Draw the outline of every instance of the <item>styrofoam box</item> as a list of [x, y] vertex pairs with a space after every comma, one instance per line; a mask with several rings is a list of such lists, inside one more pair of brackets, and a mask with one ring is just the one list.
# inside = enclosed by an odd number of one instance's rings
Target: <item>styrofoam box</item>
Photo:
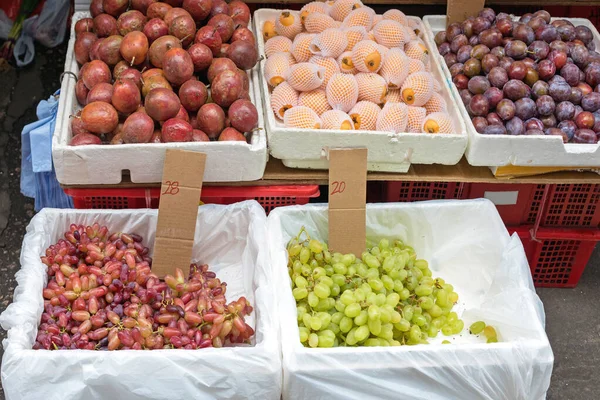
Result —
[[[518, 236], [510, 237], [493, 203], [484, 199], [463, 201], [434, 201], [411, 203], [368, 204], [366, 213], [367, 241], [373, 245], [382, 238], [399, 239], [414, 248], [418, 257], [427, 260], [434, 277], [440, 277], [452, 284], [460, 298], [454, 309], [465, 323], [465, 331], [449, 338], [440, 333], [426, 345], [389, 347], [304, 348], [300, 342], [297, 321], [296, 303], [291, 292], [286, 245], [304, 226], [311, 238], [327, 241], [328, 235], [327, 205], [314, 205], [283, 207], [270, 212], [267, 224], [281, 330], [283, 365], [283, 399], [417, 399], [440, 400], [444, 399], [533, 400], [544, 399], [550, 383], [553, 363], [552, 350], [544, 329], [545, 319], [543, 305], [535, 291], [524, 250]], [[483, 336], [468, 333], [469, 324], [481, 319], [496, 328], [500, 343], [486, 344]], [[440, 344], [447, 339], [451, 344]]]
[[[600, 144], [580, 144], [570, 143], [564, 144], [560, 136], [536, 136], [484, 135], [477, 132], [454, 84], [449, 70], [434, 41], [434, 35], [438, 32], [446, 29], [446, 15], [440, 15], [424, 16], [425, 38], [429, 47], [433, 49], [434, 56], [442, 67], [447, 85], [452, 92], [466, 125], [469, 136], [469, 143], [465, 155], [470, 165], [496, 167], [509, 165], [520, 166], [584, 166], [596, 167], [600, 166]], [[576, 26], [581, 25], [587, 26], [593, 32], [596, 48], [600, 47], [600, 35], [594, 26], [589, 20], [580, 18], [561, 18], [570, 21]]]
[[[252, 133], [250, 144], [242, 142], [202, 142], [141, 144], [69, 146], [71, 138], [70, 115], [74, 115], [81, 107], [76, 100], [75, 91], [76, 80], [73, 75], [65, 74], [62, 84], [57, 120], [52, 143], [53, 161], [59, 183], [69, 185], [112, 184], [120, 183], [122, 179], [122, 171], [128, 170], [132, 181], [136, 183], [152, 183], [161, 182], [166, 149], [179, 149], [206, 153], [207, 157], [204, 178], [204, 182], [229, 182], [258, 180], [263, 176], [268, 157], [265, 130], [260, 128]], [[73, 25], [64, 69], [78, 75], [79, 68], [73, 54], [74, 40], [74, 24], [79, 19], [89, 17], [89, 12], [76, 12], [73, 17]], [[259, 112], [259, 128], [264, 127], [264, 120], [261, 112], [262, 102], [257, 80], [259, 66], [255, 66], [249, 73], [250, 83], [250, 96]]]
[[[448, 105], [448, 111], [453, 120], [455, 133], [434, 135], [417, 133], [403, 133], [397, 134], [385, 132], [367, 131], [319, 130], [285, 128], [282, 121], [276, 119], [271, 107], [269, 87], [264, 75], [265, 58], [261, 62], [260, 82], [264, 100], [264, 109], [270, 154], [274, 157], [282, 160], [285, 166], [297, 168], [328, 169], [327, 149], [338, 147], [368, 147], [368, 170], [373, 171], [398, 172], [406, 172], [412, 164], [438, 164], [453, 165], [459, 162], [465, 150], [467, 142], [466, 129], [456, 108], [449, 90], [442, 85], [442, 94]], [[264, 41], [261, 33], [264, 22], [270, 19], [274, 20], [281, 10], [261, 9], [254, 12], [255, 26], [260, 55], [264, 56]], [[442, 83], [443, 75], [437, 61], [432, 59], [432, 73]], [[417, 17], [410, 17], [419, 21]]]
[[233, 301], [244, 295], [255, 309], [245, 320], [256, 332], [250, 344], [194, 350], [170, 349], [140, 351], [32, 350], [44, 305], [42, 291], [47, 282], [46, 266], [39, 260], [47, 247], [61, 239], [72, 223], [90, 225], [97, 222], [108, 227], [111, 232], [134, 232], [144, 237], [143, 243], [152, 249], [159, 210], [65, 210], [45, 208], [31, 220], [23, 241], [14, 300], [0, 316], [1, 327], [8, 331], [8, 338], [3, 341], [2, 382], [7, 399], [129, 399], [133, 400], [164, 399], [228, 399], [244, 397], [260, 399], [279, 400], [281, 395], [281, 365], [275, 299], [272, 289], [272, 278], [266, 241], [266, 217], [263, 208], [254, 200], [227, 206], [206, 205], [199, 208], [196, 222], [192, 261], [202, 264], [206, 263], [227, 286], [227, 301]]

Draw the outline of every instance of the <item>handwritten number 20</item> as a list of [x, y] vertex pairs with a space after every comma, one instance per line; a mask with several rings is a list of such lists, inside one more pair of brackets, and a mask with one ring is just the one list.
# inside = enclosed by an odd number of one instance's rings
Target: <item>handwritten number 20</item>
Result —
[[330, 195], [334, 195], [337, 193], [342, 193], [345, 191], [346, 185], [345, 181], [337, 182], [339, 181], [335, 181], [330, 185], [334, 188], [333, 189]]

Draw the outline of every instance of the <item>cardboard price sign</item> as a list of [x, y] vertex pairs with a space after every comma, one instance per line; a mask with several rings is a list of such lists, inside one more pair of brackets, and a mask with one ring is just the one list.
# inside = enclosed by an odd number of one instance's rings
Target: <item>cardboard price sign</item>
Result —
[[164, 165], [157, 226], [152, 267], [152, 271], [161, 277], [167, 274], [173, 274], [176, 267], [187, 271], [191, 262], [198, 208], [202, 185], [206, 159], [206, 154], [188, 151], [169, 149], [166, 153]]
[[472, 16], [476, 16], [480, 10], [484, 7], [485, 0], [448, 0], [447, 5], [447, 25], [456, 22], [460, 22], [464, 21], [467, 17]]
[[367, 166], [367, 148], [357, 148], [355, 149], [329, 149], [329, 156], [329, 248], [336, 252], [345, 253], [352, 253], [358, 256], [366, 249], [366, 188]]

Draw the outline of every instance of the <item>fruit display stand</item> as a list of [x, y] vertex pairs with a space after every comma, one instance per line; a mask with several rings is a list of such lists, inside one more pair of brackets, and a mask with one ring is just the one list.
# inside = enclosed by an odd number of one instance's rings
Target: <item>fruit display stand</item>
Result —
[[[426, 32], [426, 39], [433, 51], [443, 70], [448, 87], [452, 92], [464, 121], [469, 135], [469, 143], [465, 155], [470, 164], [477, 166], [488, 166], [496, 173], [510, 173], [515, 175], [525, 173], [533, 174], [546, 172], [551, 169], [538, 167], [553, 167], [558, 170], [565, 169], [600, 169], [600, 144], [579, 144], [571, 143], [563, 144], [562, 137], [540, 136], [483, 135], [477, 132], [454, 84], [450, 72], [438, 50], [434, 42], [434, 35], [446, 28], [446, 16], [434, 16], [424, 16], [424, 24]], [[595, 45], [600, 47], [600, 36], [592, 23], [586, 19], [574, 18], [569, 20], [575, 25], [582, 25], [587, 27], [593, 32]]]
[[[272, 98], [267, 81], [264, 77], [266, 58], [260, 61], [260, 81], [264, 102], [265, 121], [269, 143], [269, 152], [274, 157], [282, 160], [285, 166], [297, 168], [328, 169], [328, 162], [324, 155], [327, 148], [339, 146], [366, 146], [369, 150], [368, 171], [407, 172], [411, 164], [439, 164], [454, 165], [460, 160], [465, 150], [467, 139], [465, 128], [448, 88], [442, 87], [440, 94], [445, 99], [454, 129], [450, 134], [395, 133], [372, 131], [349, 131], [322, 129], [309, 129], [287, 128], [282, 122], [277, 120], [270, 106]], [[260, 9], [254, 13], [255, 32], [261, 32], [264, 22], [279, 15], [280, 10]], [[443, 75], [437, 60], [431, 60], [431, 72], [441, 83]], [[265, 43], [261, 35], [257, 35], [260, 55], [265, 56]], [[420, 19], [411, 17], [420, 23]]]
[[[251, 133], [249, 143], [237, 142], [206, 142], [134, 144], [73, 146], [69, 145], [72, 136], [70, 118], [80, 109], [75, 94], [75, 78], [80, 70], [73, 55], [75, 38], [74, 27], [76, 21], [90, 15], [86, 12], [76, 12], [73, 17], [73, 27], [66, 57], [65, 70], [74, 74], [64, 74], [61, 90], [61, 100], [59, 106], [56, 126], [52, 142], [53, 159], [58, 181], [62, 184], [89, 185], [98, 184], [116, 184], [121, 182], [124, 171], [128, 171], [131, 181], [139, 183], [160, 182], [164, 158], [166, 149], [180, 149], [207, 153], [207, 165], [204, 178], [205, 182], [229, 182], [258, 180], [263, 174], [267, 159], [267, 144], [262, 113], [258, 112], [259, 120], [259, 128]], [[250, 80], [250, 96], [258, 111], [263, 107], [257, 80], [258, 65], [249, 72]]]
[[[152, 247], [158, 216], [157, 210], [72, 210], [44, 209], [31, 220], [24, 238], [14, 300], [0, 317], [1, 326], [9, 332], [5, 342], [2, 366], [2, 382], [7, 398], [43, 398], [51, 389], [65, 398], [104, 398], [111, 395], [119, 397], [125, 393], [132, 399], [198, 398], [235, 397], [241, 393], [247, 396], [264, 399], [279, 399], [281, 394], [281, 376], [280, 355], [270, 263], [264, 245], [266, 241], [266, 217], [261, 207], [256, 202], [245, 202], [229, 206], [212, 205], [198, 208], [192, 259], [200, 263], [207, 263], [219, 278], [227, 282], [227, 297], [245, 296], [255, 309], [245, 320], [257, 332], [250, 344], [233, 347], [199, 349], [193, 350], [177, 349], [97, 351], [73, 349], [51, 351], [33, 349], [41, 315], [45, 312], [42, 291], [48, 280], [46, 269], [40, 258], [47, 247], [64, 237], [63, 232], [69, 232], [71, 223], [89, 225], [97, 223], [107, 226], [111, 232], [131, 232], [142, 236], [145, 243]], [[239, 379], [250, 374], [252, 379]]]
[[[327, 205], [312, 205], [278, 208], [267, 217], [272, 266], [277, 284], [277, 301], [279, 308], [283, 362], [283, 399], [298, 399], [313, 397], [325, 397], [335, 399], [360, 398], [386, 398], [391, 393], [402, 393], [405, 398], [420, 398], [425, 391], [432, 398], [544, 398], [549, 384], [553, 361], [552, 351], [545, 333], [543, 309], [532, 285], [523, 248], [517, 236], [509, 236], [492, 203], [485, 200], [460, 202], [452, 201], [403, 204], [367, 205], [367, 239], [375, 245], [382, 237], [391, 241], [398, 239], [414, 247], [418, 257], [428, 261], [433, 277], [440, 277], [453, 284], [460, 296], [457, 312], [467, 326], [481, 318], [494, 325], [500, 342], [486, 344], [466, 330], [458, 336], [428, 338], [429, 344], [414, 346], [313, 348], [303, 347], [300, 341], [296, 312], [296, 301], [291, 293], [286, 244], [304, 227], [312, 239], [326, 242], [328, 238]], [[445, 337], [451, 344], [441, 344]]]

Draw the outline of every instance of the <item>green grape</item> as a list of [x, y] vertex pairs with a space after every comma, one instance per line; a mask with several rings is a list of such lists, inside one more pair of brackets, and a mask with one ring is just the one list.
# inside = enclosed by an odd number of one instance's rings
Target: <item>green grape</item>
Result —
[[418, 285], [418, 279], [414, 276], [410, 276], [407, 280], [406, 285], [405, 285], [408, 290], [412, 291], [416, 290], [415, 289]]
[[357, 291], [366, 297], [369, 294], [373, 291], [369, 284], [367, 282], [363, 282], [360, 286], [360, 287], [355, 290]]
[[343, 304], [347, 306], [351, 304], [356, 302], [357, 300], [354, 295], [354, 293], [350, 290], [345, 290], [340, 297], [340, 300]]
[[393, 327], [390, 328], [392, 329], [384, 329], [382, 325], [382, 327], [381, 331], [378, 336], [381, 338], [388, 340], [388, 341], [393, 339]]
[[[367, 272], [364, 277], [368, 280], [375, 279], [379, 280], [380, 274], [379, 275], [379, 270], [376, 268], [369, 268], [367, 271]], [[382, 282], [381, 285], [383, 286]]]
[[328, 337], [320, 335], [318, 337], [318, 347], [323, 348], [329, 348], [334, 347], [334, 343], [335, 337], [333, 338]]
[[341, 262], [348, 266], [352, 265], [356, 260], [356, 256], [353, 254], [347, 254], [342, 256]]
[[323, 251], [323, 247], [321, 243], [317, 240], [314, 239], [310, 240], [308, 246], [310, 250], [314, 253], [320, 253]]
[[316, 307], [312, 307], [317, 311], [329, 311], [329, 310], [334, 308], [335, 306], [335, 300], [332, 298], [326, 298], [320, 300]]
[[434, 304], [429, 311], [429, 314], [434, 318], [436, 318], [442, 316], [442, 309], [439, 305], [435, 304]]
[[310, 327], [311, 326], [312, 318], [310, 314], [307, 313], [303, 316], [302, 320], [304, 324], [306, 327]]
[[401, 300], [405, 300], [409, 298], [410, 296], [410, 292], [408, 288], [404, 288], [399, 292], [400, 298]]
[[434, 280], [429, 276], [423, 276], [423, 277], [420, 282], [420, 284], [430, 286], [434, 286]]
[[[323, 253], [324, 257], [324, 261], [327, 263], [331, 263], [332, 259], [331, 253], [330, 252], [325, 250]], [[327, 245], [323, 244], [324, 245], [324, 249], [327, 247], [325, 246]]]
[[322, 327], [322, 323], [320, 319], [317, 317], [312, 317], [310, 322], [310, 326], [311, 330], [315, 331], [319, 331]]
[[419, 285], [419, 286], [415, 288], [415, 294], [419, 296], [428, 296], [432, 294], [432, 287], [427, 285]]
[[414, 325], [412, 326], [411, 327], [409, 333], [409, 338], [414, 341], [420, 341], [421, 339], [421, 331], [419, 327], [420, 326]]
[[484, 336], [488, 339], [495, 338], [497, 338], [497, 333], [494, 327], [489, 325], [487, 325], [483, 330], [483, 332]]
[[477, 335], [481, 333], [484, 329], [486, 326], [485, 322], [483, 321], [477, 321], [470, 325], [469, 329], [471, 334]]
[[306, 277], [307, 277], [311, 275], [312, 274], [312, 270], [309, 265], [304, 264], [302, 265], [301, 274]]
[[296, 287], [301, 288], [306, 288], [308, 285], [308, 281], [302, 276], [297, 276], [294, 280]]
[[389, 240], [384, 238], [385, 239], [381, 239], [378, 246], [381, 250], [388, 249], [389, 249], [390, 245], [390, 244]]
[[344, 313], [348, 318], [354, 318], [359, 315], [361, 311], [361, 307], [360, 304], [356, 303], [352, 303], [345, 308]]
[[441, 307], [447, 307], [448, 305], [448, 293], [444, 290], [438, 290], [436, 294], [436, 304]]
[[447, 317], [447, 322], [450, 326], [453, 323], [458, 320], [458, 315], [454, 312], [450, 312]]
[[321, 267], [317, 267], [313, 269], [312, 275], [315, 280], [319, 279], [319, 278], [327, 275], [327, 273], [325, 269]]
[[379, 338], [370, 338], [365, 341], [364, 346], [371, 347], [377, 347], [381, 346], [381, 344]]
[[292, 290], [293, 298], [294, 296], [295, 300], [301, 300], [307, 297], [308, 295], [308, 290], [305, 288], [301, 288], [297, 287]]
[[394, 328], [402, 332], [408, 332], [410, 329], [411, 325], [409, 321], [403, 318], [399, 322], [394, 324]]
[[336, 300], [335, 305], [335, 309], [339, 312], [343, 313], [344, 309], [345, 311], [346, 305], [340, 300]]
[[410, 269], [410, 273], [411, 271], [413, 277], [415, 277], [419, 282], [423, 277], [423, 272], [417, 268], [415, 267], [411, 267]]
[[379, 319], [381, 315], [380, 310], [378, 306], [374, 304], [373, 304], [368, 307], [368, 318], [372, 320], [377, 320]]
[[452, 324], [453, 332], [454, 330], [455, 334], [458, 334], [462, 332], [464, 328], [464, 321], [463, 321], [459, 319], [460, 320], [458, 320]]
[[404, 307], [402, 311], [403, 318], [404, 318], [409, 321], [411, 321], [414, 314], [414, 307], [409, 305], [408, 305]]
[[355, 338], [357, 342], [361, 342], [368, 338], [370, 334], [369, 327], [365, 326], [367, 325], [362, 325], [357, 328], [354, 334]]
[[302, 246], [301, 245], [296, 242], [298, 241], [292, 240], [288, 246], [288, 253], [290, 258], [292, 258], [298, 256], [302, 248]]
[[367, 274], [369, 270], [367, 266], [365, 264], [361, 263], [355, 266], [356, 270], [356, 274], [357, 274], [362, 277], [365, 277]]
[[428, 268], [428, 263], [426, 260], [420, 259], [418, 259], [414, 261], [414, 266], [420, 269], [421, 270]]
[[374, 255], [368, 254], [367, 257], [363, 258], [363, 262], [370, 268], [374, 268], [372, 269], [378, 268], [382, 265], [381, 264], [377, 258]]
[[366, 297], [366, 302], [369, 304], [375, 304], [376, 302], [376, 294], [371, 292]]
[[333, 266], [334, 272], [337, 274], [345, 275], [348, 271], [348, 267], [343, 263], [335, 263]]
[[459, 297], [457, 293], [456, 292], [452, 292], [448, 294], [448, 301], [454, 304], [458, 302]]
[[412, 319], [412, 322], [418, 326], [420, 327], [426, 324], [427, 321], [423, 315], [414, 315]]
[[453, 335], [453, 331], [451, 325], [447, 324], [443, 326], [442, 325], [441, 331], [444, 336], [449, 336]]
[[339, 294], [341, 290], [340, 286], [336, 284], [332, 284], [334, 285], [331, 288], [331, 296], [333, 297], [337, 297]]
[[443, 339], [442, 344], [451, 344], [451, 342], [447, 340], [444, 340]]
[[318, 279], [318, 282], [324, 284], [330, 288], [332, 287], [334, 283], [332, 278], [329, 276], [323, 276]]
[[436, 278], [435, 281], [435, 285], [439, 287], [443, 287], [444, 283], [445, 285], [445, 280], [441, 278]]
[[393, 310], [391, 313], [391, 318], [390, 322], [394, 324], [400, 322], [402, 318], [400, 313], [397, 311]]
[[331, 319], [332, 323], [340, 325], [339, 324], [340, 322], [344, 316], [343, 312], [335, 312], [334, 314], [333, 312]]
[[368, 319], [368, 313], [366, 310], [362, 310], [358, 316], [354, 318], [354, 324], [358, 326], [361, 326], [366, 324]]
[[378, 318], [377, 320], [369, 319], [367, 325], [369, 330], [372, 334], [378, 336], [381, 331], [381, 322]]
[[331, 293], [330, 289], [326, 284], [322, 283], [317, 283], [314, 288], [314, 292], [319, 298], [324, 299], [329, 297]]
[[339, 324], [340, 330], [344, 333], [345, 333], [349, 332], [352, 328], [353, 327], [353, 323], [352, 319], [348, 318], [349, 317], [344, 316], [340, 322]]
[[493, 338], [488, 338], [486, 342], [486, 343], [490, 344], [488, 343], [497, 343], [498, 341], [497, 337], [491, 337]]
[[320, 253], [314, 254], [314, 257], [316, 261], [320, 264], [323, 264], [324, 260], [324, 257], [322, 252]]
[[312, 259], [309, 264], [309, 265], [313, 270], [318, 267], [319, 267], [319, 263], [314, 259]]
[[305, 307], [303, 306], [297, 306], [297, 312], [298, 320], [300, 321], [302, 320], [304, 315], [305, 315], [307, 311]]
[[334, 253], [333, 253], [331, 257], [332, 257], [332, 262], [335, 263], [342, 262], [342, 260], [343, 254], [336, 252]]
[[331, 320], [331, 316], [329, 313], [325, 312], [318, 312], [317, 315], [321, 322], [323, 327], [327, 326], [330, 324]]
[[387, 295], [385, 303], [393, 307], [394, 307], [399, 303], [400, 299], [400, 297], [398, 293], [395, 293], [393, 292]]
[[340, 330], [339, 325], [332, 322], [328, 326], [328, 330], [330, 330], [336, 335], [340, 333]]
[[361, 289], [363, 288], [359, 288], [354, 291], [354, 296], [357, 302], [361, 302], [365, 300], [367, 297], [365, 290]]
[[383, 293], [379, 293], [376, 295], [375, 304], [377, 304], [378, 306], [382, 306], [385, 304], [386, 300], [386, 295]]
[[399, 274], [398, 279], [402, 281], [406, 281], [406, 280], [408, 276], [408, 271], [403, 268], [405, 267], [401, 267], [400, 271], [399, 269]]
[[451, 310], [451, 306], [447, 307], [443, 307], [442, 310], [442, 315], [447, 317], [450, 314]]
[[300, 339], [301, 343], [303, 343], [307, 341], [309, 337], [310, 332], [308, 328], [304, 327], [300, 327], [299, 330]]
[[381, 250], [377, 247], [373, 247], [372, 249], [371, 247], [370, 254], [371, 254], [375, 256], [377, 256], [381, 254]]
[[344, 275], [340, 274], [335, 274], [331, 276], [331, 278], [335, 284], [341, 287], [342, 286], [346, 283], [346, 279]]
[[450, 293], [454, 291], [454, 289], [453, 285], [445, 283], [444, 285], [443, 283], [443, 288], [446, 292]]
[[402, 345], [399, 341], [395, 340], [390, 340], [392, 341], [389, 341], [391, 346], [400, 346]]
[[394, 281], [399, 279], [400, 274], [400, 270], [396, 268], [391, 269], [393, 270], [388, 271], [388, 276], [394, 280]]
[[319, 301], [319, 297], [313, 292], [309, 292], [308, 297], [308, 303], [311, 307], [315, 307], [318, 305]]
[[439, 330], [446, 322], [446, 318], [443, 316], [439, 316], [441, 317], [433, 318], [431, 324], [438, 328]]
[[350, 345], [351, 346], [355, 345], [358, 341], [357, 340], [355, 337], [355, 333], [357, 328], [354, 328], [347, 333], [346, 340], [346, 344]]
[[387, 275], [384, 275], [381, 277], [381, 281], [386, 290], [393, 290], [394, 286], [394, 282], [392, 278]]
[[391, 320], [391, 313], [387, 310], [384, 308], [380, 308], [380, 319], [382, 323], [389, 323]]
[[309, 336], [308, 342], [309, 346], [313, 348], [317, 347], [319, 342], [319, 338], [317, 334], [315, 333], [311, 333]]
[[293, 272], [297, 274], [301, 273], [303, 265], [299, 260], [295, 260], [293, 264]]
[[426, 323], [428, 324], [432, 321], [432, 317], [431, 316], [428, 312], [425, 312], [422, 314], [425, 319], [426, 319]]
[[428, 337], [433, 338], [435, 338], [438, 334], [439, 330], [438, 328], [434, 326], [430, 326], [427, 331], [427, 333]]
[[432, 298], [428, 296], [424, 296], [419, 298], [419, 303], [421, 307], [425, 310], [429, 310], [434, 306], [434, 302]]
[[306, 247], [302, 247], [302, 248], [299, 255], [299, 259], [301, 263], [306, 264], [309, 260], [311, 255], [311, 251]]
[[356, 267], [353, 265], [352, 265], [348, 267], [348, 270], [346, 274], [347, 276], [351, 277], [357, 274]]
[[422, 313], [422, 308], [420, 306], [416, 305], [413, 308], [413, 313], [417, 315], [421, 315]]

